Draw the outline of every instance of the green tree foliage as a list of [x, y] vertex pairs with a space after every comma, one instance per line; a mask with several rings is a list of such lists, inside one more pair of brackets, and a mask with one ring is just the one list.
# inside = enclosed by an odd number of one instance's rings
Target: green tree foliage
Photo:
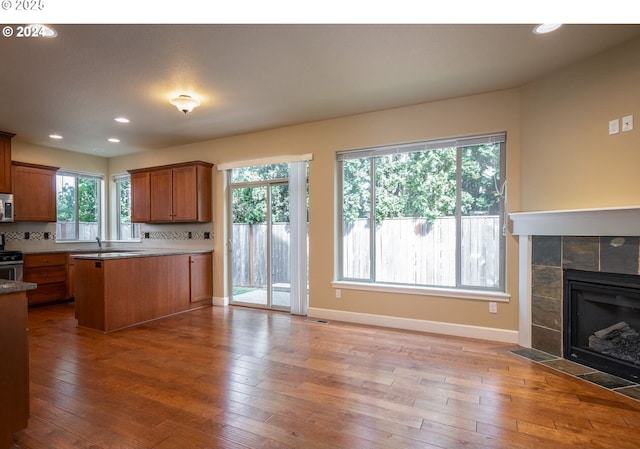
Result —
[[431, 221], [439, 217], [454, 215], [456, 211], [457, 191], [458, 151], [460, 155], [461, 183], [461, 214], [466, 215], [492, 213], [498, 213], [500, 202], [495, 177], [499, 176], [500, 160], [500, 146], [493, 144], [458, 148], [449, 148], [347, 160], [343, 162], [343, 219], [348, 223], [356, 219], [369, 217], [371, 206], [371, 173], [373, 169], [376, 223], [380, 223], [384, 219], [404, 217], [421, 217]]
[[120, 182], [120, 186], [119, 190], [120, 198], [119, 205], [120, 209], [119, 211], [121, 224], [126, 224], [131, 222], [131, 218], [130, 213], [131, 209], [130, 192], [130, 180], [124, 180]]
[[[233, 222], [250, 224], [261, 223], [266, 223], [267, 217], [267, 188], [263, 186], [241, 187], [232, 189], [232, 206]], [[287, 163], [283, 163], [234, 169], [231, 174], [233, 183], [284, 180], [289, 178], [289, 167]], [[289, 222], [289, 195], [288, 184], [277, 184], [272, 186], [271, 191], [272, 214], [271, 218], [273, 222]]]
[[70, 222], [75, 221], [76, 212], [75, 205], [76, 200], [75, 195], [75, 182], [73, 185], [66, 182], [58, 189], [57, 208], [57, 222]]
[[[424, 218], [431, 221], [439, 217], [452, 216], [456, 213], [457, 195], [458, 157], [461, 171], [460, 207], [462, 215], [487, 214], [498, 214], [500, 205], [497, 182], [500, 172], [500, 144], [486, 144], [459, 148], [448, 148], [344, 160], [343, 165], [343, 218], [348, 224], [359, 218], [369, 218], [371, 211], [371, 203], [375, 200], [375, 219], [377, 223], [390, 218], [411, 217]], [[250, 224], [267, 222], [266, 197], [267, 191], [265, 187], [242, 187], [233, 189], [232, 198], [233, 222]], [[283, 179], [288, 179], [288, 164], [274, 164], [232, 170], [232, 182], [236, 183]], [[273, 186], [271, 191], [272, 211], [272, 220], [276, 222], [287, 222], [289, 218], [288, 188], [284, 186]], [[372, 189], [376, 195], [372, 199]]]
[[[94, 223], [98, 221], [98, 180], [78, 177], [78, 178], [64, 176], [62, 186], [58, 189], [57, 208], [57, 218], [58, 222], [70, 222], [75, 221], [77, 211], [78, 222], [87, 222]], [[77, 199], [77, 208], [76, 205], [76, 179], [78, 192]]]

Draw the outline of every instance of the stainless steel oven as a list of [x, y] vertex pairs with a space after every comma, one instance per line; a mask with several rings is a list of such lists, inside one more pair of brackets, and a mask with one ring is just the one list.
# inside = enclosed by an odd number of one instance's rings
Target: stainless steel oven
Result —
[[4, 279], [16, 281], [23, 281], [23, 257], [21, 251], [0, 251], [0, 279]]

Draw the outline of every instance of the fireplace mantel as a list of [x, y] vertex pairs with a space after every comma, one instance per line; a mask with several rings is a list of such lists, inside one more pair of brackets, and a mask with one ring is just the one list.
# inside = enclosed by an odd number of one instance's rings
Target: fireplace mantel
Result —
[[640, 206], [633, 206], [629, 207], [545, 211], [523, 212], [510, 213], [509, 217], [513, 223], [512, 233], [519, 236], [530, 235], [584, 236], [640, 236]]

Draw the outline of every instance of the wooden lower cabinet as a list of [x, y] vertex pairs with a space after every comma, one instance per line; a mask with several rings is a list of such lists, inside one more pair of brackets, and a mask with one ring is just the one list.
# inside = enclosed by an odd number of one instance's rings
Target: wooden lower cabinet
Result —
[[64, 300], [68, 298], [67, 291], [67, 253], [40, 253], [38, 254], [24, 254], [24, 281], [35, 283], [39, 286], [35, 290], [31, 290], [27, 292], [28, 301], [29, 305], [39, 304]]
[[[212, 289], [211, 282], [212, 274], [204, 272], [211, 266], [207, 259], [188, 254], [141, 257], [105, 258], [76, 258], [74, 263], [75, 279], [75, 313], [79, 326], [106, 332], [113, 331], [167, 316], [210, 305], [212, 296], [206, 296]], [[191, 300], [194, 293], [198, 295], [198, 300]], [[190, 287], [193, 283], [195, 290]]]
[[188, 256], [190, 264], [189, 268], [190, 286], [190, 299], [191, 303], [206, 300], [211, 300], [213, 296], [213, 285], [212, 256], [211, 252], [206, 254], [196, 254]]
[[29, 415], [29, 380], [27, 302], [26, 293], [22, 291], [8, 294], [0, 294], [0, 449], [6, 449], [14, 447], [14, 434], [27, 427]]

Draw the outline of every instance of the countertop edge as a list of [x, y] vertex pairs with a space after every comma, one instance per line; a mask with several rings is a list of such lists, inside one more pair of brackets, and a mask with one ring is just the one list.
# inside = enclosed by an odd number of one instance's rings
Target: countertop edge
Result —
[[70, 251], [70, 256], [74, 259], [103, 260], [113, 260], [131, 258], [155, 257], [175, 255], [194, 254], [202, 254], [213, 253], [213, 250], [199, 250], [195, 249], [191, 250], [162, 250], [147, 250], [131, 251], [121, 250], [87, 253], [80, 253], [74, 254]]
[[0, 294], [5, 294], [36, 289], [38, 285], [35, 283], [27, 282], [15, 281], [0, 279]]

